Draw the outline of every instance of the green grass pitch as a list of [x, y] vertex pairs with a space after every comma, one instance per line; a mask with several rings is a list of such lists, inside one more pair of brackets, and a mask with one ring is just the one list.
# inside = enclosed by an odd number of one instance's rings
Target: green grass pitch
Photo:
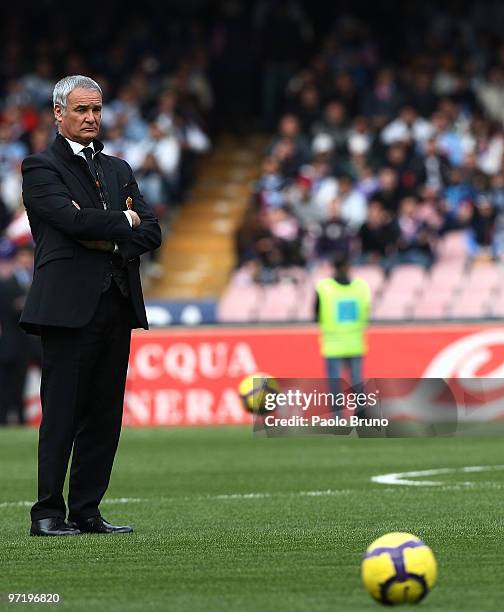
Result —
[[[133, 535], [29, 538], [29, 507], [12, 503], [32, 500], [35, 490], [36, 430], [8, 428], [0, 431], [0, 592], [60, 593], [64, 601], [56, 609], [72, 611], [207, 611], [335, 611], [376, 610], [381, 607], [371, 600], [360, 584], [360, 559], [369, 542], [388, 531], [405, 530], [420, 536], [433, 548], [439, 563], [438, 585], [420, 606], [428, 611], [502, 609], [504, 597], [504, 471], [447, 474], [428, 477], [444, 484], [434, 487], [380, 485], [370, 481], [373, 475], [402, 471], [504, 463], [502, 439], [352, 439], [337, 437], [282, 439], [254, 439], [249, 428], [139, 429], [124, 430], [110, 488], [101, 510], [107, 520], [132, 523], [136, 531]], [[3, 605], [7, 609], [48, 609], [54, 606]]]

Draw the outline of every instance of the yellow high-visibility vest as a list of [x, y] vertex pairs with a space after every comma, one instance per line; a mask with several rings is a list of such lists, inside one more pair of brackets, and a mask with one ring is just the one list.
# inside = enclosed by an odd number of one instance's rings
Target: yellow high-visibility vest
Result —
[[321, 352], [326, 357], [350, 357], [363, 355], [367, 349], [365, 338], [365, 331], [368, 321], [371, 298], [368, 284], [364, 279], [358, 278], [354, 279], [348, 284], [340, 284], [333, 278], [327, 278], [319, 281], [316, 286], [319, 299], [319, 321], [321, 332]]

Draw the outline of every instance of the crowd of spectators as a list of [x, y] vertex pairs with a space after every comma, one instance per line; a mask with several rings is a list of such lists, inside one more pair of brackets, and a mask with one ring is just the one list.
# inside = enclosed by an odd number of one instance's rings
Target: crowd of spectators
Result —
[[[157, 56], [148, 45], [149, 33], [140, 23], [134, 37], [128, 38], [119, 29], [117, 36], [102, 41], [101, 55], [96, 57], [78, 35], [75, 40], [51, 38], [48, 31], [39, 30], [35, 46], [31, 48], [27, 34], [19, 38], [17, 16], [12, 16], [11, 21], [4, 24], [3, 55], [4, 62], [0, 74], [0, 262], [14, 261], [13, 253], [18, 246], [31, 242], [29, 226], [22, 202], [21, 162], [26, 156], [45, 149], [54, 139], [56, 132], [52, 106], [52, 91], [57, 80], [68, 74], [83, 74], [93, 77], [100, 85], [104, 94], [104, 105], [100, 138], [104, 144], [104, 152], [126, 159], [133, 168], [141, 191], [166, 228], [178, 206], [183, 203], [195, 178], [198, 157], [211, 149], [210, 119], [214, 103], [214, 93], [206, 70], [205, 59], [197, 36], [177, 52]], [[145, 274], [160, 274], [159, 266], [153, 261], [147, 261], [142, 268]], [[181, 27], [180, 38], [190, 39], [192, 34]], [[109, 21], [104, 13], [104, 24]], [[91, 37], [99, 35], [93, 30]]]
[[387, 272], [401, 263], [417, 263], [428, 269], [436, 259], [438, 242], [448, 231], [465, 231], [468, 262], [477, 258], [504, 259], [504, 37], [494, 27], [494, 4], [491, 11], [469, 11], [465, 18], [449, 19], [442, 9], [423, 15], [424, 21], [405, 20], [403, 39], [398, 38], [396, 54], [381, 54], [380, 38], [363, 20], [340, 18], [311, 59], [292, 73], [284, 88], [282, 108], [275, 133], [265, 153], [259, 178], [255, 181], [246, 218], [236, 237], [239, 264], [250, 268], [256, 279], [265, 282], [275, 279], [279, 268], [303, 265], [310, 266], [341, 253], [349, 255], [355, 263], [377, 263]]

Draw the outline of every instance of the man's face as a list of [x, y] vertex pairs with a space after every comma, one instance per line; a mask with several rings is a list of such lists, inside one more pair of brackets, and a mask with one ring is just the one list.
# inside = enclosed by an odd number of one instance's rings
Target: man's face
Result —
[[54, 106], [54, 113], [61, 135], [71, 140], [86, 146], [98, 135], [101, 122], [102, 98], [98, 91], [81, 88], [76, 88], [68, 94], [66, 110], [58, 105]]

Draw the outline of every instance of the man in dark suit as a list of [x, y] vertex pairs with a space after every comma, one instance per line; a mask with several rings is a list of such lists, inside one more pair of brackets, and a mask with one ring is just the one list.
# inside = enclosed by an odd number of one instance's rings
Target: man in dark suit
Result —
[[[158, 223], [140, 194], [130, 166], [125, 161], [101, 153], [103, 146], [97, 139], [101, 121], [102, 95], [99, 85], [88, 77], [70, 76], [56, 83], [53, 95], [54, 113], [59, 132], [53, 144], [44, 151], [26, 158], [23, 163], [23, 197], [35, 243], [35, 268], [33, 281], [20, 322], [25, 331], [41, 335], [43, 353], [41, 390], [42, 416], [39, 437], [38, 468], [38, 500], [31, 509], [31, 535], [77, 535], [81, 533], [123, 533], [132, 531], [131, 527], [110, 525], [100, 514], [99, 505], [107, 489], [120, 434], [124, 392], [132, 328], [148, 328], [139, 273], [140, 254], [160, 247], [161, 235]], [[70, 471], [67, 524], [63, 487], [68, 464], [73, 449]]]
[[37, 338], [27, 335], [20, 329], [18, 321], [30, 287], [33, 275], [33, 249], [31, 244], [19, 245], [15, 250], [14, 268], [11, 275], [4, 279], [0, 279], [0, 426], [7, 424], [10, 411], [14, 412], [20, 425], [25, 424], [24, 395], [25, 383], [29, 365], [33, 363], [40, 366], [40, 344]]

